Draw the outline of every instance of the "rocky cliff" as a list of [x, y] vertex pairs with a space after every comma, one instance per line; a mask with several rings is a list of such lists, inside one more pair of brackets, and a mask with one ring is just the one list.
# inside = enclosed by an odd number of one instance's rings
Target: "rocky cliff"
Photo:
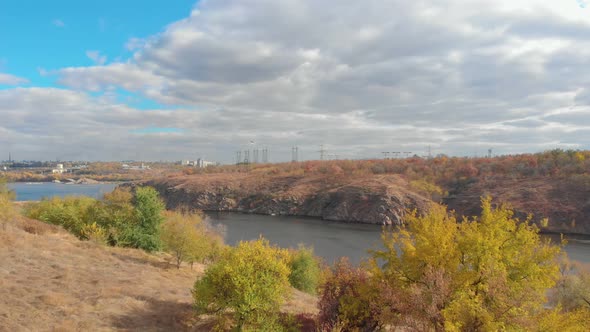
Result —
[[[140, 184], [154, 186], [161, 194], [170, 209], [182, 207], [212, 211], [234, 211], [248, 213], [318, 217], [327, 220], [379, 224], [399, 224], [406, 211], [416, 209], [420, 212], [425, 211], [432, 201], [409, 184], [404, 176], [395, 174], [369, 174], [359, 177], [348, 174], [315, 173], [294, 175], [274, 174], [255, 170], [246, 172], [181, 175], [140, 182]], [[590, 177], [563, 177], [555, 178], [535, 176], [525, 177], [494, 176], [490, 177], [475, 177], [457, 184], [442, 187], [451, 194], [442, 201], [459, 217], [480, 215], [481, 196], [491, 195], [494, 203], [508, 203], [520, 220], [525, 220], [528, 214], [534, 215], [533, 222], [539, 223], [544, 218], [548, 218], [549, 224], [542, 231], [569, 233], [590, 234]]]
[[429, 199], [409, 190], [407, 182], [397, 175], [386, 175], [376, 176], [369, 180], [357, 181], [348, 177], [310, 176], [285, 176], [263, 177], [250, 173], [245, 174], [205, 174], [190, 176], [184, 176], [146, 181], [140, 184], [152, 186], [158, 190], [169, 208], [183, 207], [208, 211], [233, 211], [272, 215], [285, 215], [319, 217], [326, 220], [378, 224], [399, 224], [404, 213], [409, 209], [417, 209], [421, 212], [428, 207]]

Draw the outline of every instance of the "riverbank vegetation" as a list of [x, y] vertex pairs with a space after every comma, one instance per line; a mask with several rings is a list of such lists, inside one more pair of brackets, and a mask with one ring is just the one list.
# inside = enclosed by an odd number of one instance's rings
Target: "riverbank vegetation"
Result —
[[163, 203], [154, 189], [149, 187], [137, 187], [133, 192], [128, 188], [118, 188], [104, 196], [102, 200], [86, 197], [71, 197], [61, 198], [57, 197], [29, 203], [24, 207], [23, 212], [26, 217], [61, 226], [82, 240], [89, 240], [114, 246], [137, 248], [151, 253], [165, 249], [175, 255], [177, 267], [183, 262], [200, 262], [214, 256], [223, 240], [213, 229], [208, 229], [198, 214], [165, 211]]
[[[422, 213], [431, 202], [446, 204], [459, 217], [481, 214], [480, 197], [490, 195], [496, 204], [508, 203], [519, 218], [524, 219], [529, 213], [534, 215], [533, 221], [546, 232], [590, 234], [590, 202], [586, 199], [590, 193], [590, 151], [553, 150], [542, 153], [472, 158], [439, 155], [431, 158], [413, 157], [397, 159], [307, 161], [275, 164], [257, 164], [222, 166], [201, 169], [187, 168], [182, 172], [151, 180], [146, 183], [158, 189], [170, 207], [188, 198], [199, 209], [243, 211], [267, 214], [282, 214], [317, 217], [332, 220], [382, 224], [399, 223], [404, 210], [417, 208]], [[548, 223], [541, 223], [547, 217]]]
[[[540, 238], [538, 228], [528, 220], [520, 221], [514, 218], [511, 210], [503, 206], [493, 207], [490, 198], [482, 199], [482, 214], [477, 217], [458, 220], [442, 206], [433, 206], [428, 214], [420, 215], [415, 213], [407, 215], [405, 225], [397, 232], [384, 231], [382, 238], [385, 250], [372, 251], [372, 257], [363, 270], [341, 263], [336, 265], [321, 292], [319, 324], [325, 329], [374, 331], [391, 326], [399, 326], [418, 331], [491, 331], [508, 330], [547, 331], [586, 331], [590, 324], [590, 306], [569, 287], [580, 289], [588, 286], [585, 275], [560, 274], [561, 247]], [[558, 294], [550, 308], [545, 307], [548, 301], [546, 293], [557, 285]]]
[[[566, 262], [560, 246], [542, 239], [531, 217], [519, 220], [509, 207], [494, 204], [489, 197], [481, 201], [481, 214], [460, 220], [443, 206], [433, 204], [427, 212], [415, 212], [405, 214], [403, 226], [394, 232], [386, 228], [382, 235], [383, 249], [372, 251], [370, 259], [359, 266], [353, 266], [345, 261], [322, 267], [310, 248], [284, 249], [273, 246], [265, 239], [240, 243], [235, 247], [224, 246], [219, 235], [194, 213], [165, 211], [155, 189], [138, 187], [133, 190], [120, 188], [98, 200], [87, 198], [50, 199], [28, 204], [24, 209], [25, 215], [65, 229], [86, 242], [97, 252], [109, 247], [126, 247], [143, 249], [148, 257], [162, 250], [167, 251], [184, 281], [192, 278], [192, 298], [196, 316], [187, 314], [191, 304], [182, 305], [183, 316], [169, 326], [185, 330], [236, 329], [240, 330], [371, 331], [398, 328], [411, 331], [482, 331], [511, 330], [544, 331], [586, 331], [590, 323], [590, 278], [588, 273]], [[313, 312], [284, 312], [284, 304], [300, 294], [296, 289], [317, 295], [317, 309]], [[2, 231], [3, 243], [21, 249], [10, 251], [13, 259], [25, 248], [19, 245], [12, 226]], [[11, 194], [5, 189], [0, 192], [6, 203], [0, 211], [3, 219], [12, 211]], [[54, 233], [56, 229], [39, 231], [43, 227], [29, 223], [25, 237]], [[118, 262], [117, 270], [125, 270], [127, 265], [137, 266], [139, 258], [125, 258]], [[54, 294], [45, 298], [61, 307], [60, 297]], [[91, 247], [75, 244], [67, 249], [84, 251]], [[192, 265], [196, 262], [205, 262], [192, 274]], [[51, 252], [40, 241], [40, 252]], [[163, 295], [159, 293], [153, 300], [155, 306]], [[61, 297], [73, 292], [63, 288]], [[183, 270], [183, 262], [191, 265]], [[134, 250], [120, 248], [111, 250]]]

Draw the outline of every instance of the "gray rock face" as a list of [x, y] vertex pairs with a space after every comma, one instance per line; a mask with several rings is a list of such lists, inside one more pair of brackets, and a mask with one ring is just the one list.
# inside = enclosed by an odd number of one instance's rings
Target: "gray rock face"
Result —
[[144, 184], [155, 187], [164, 199], [169, 209], [184, 208], [208, 211], [228, 211], [272, 215], [285, 215], [317, 217], [327, 220], [336, 221], [388, 225], [401, 223], [401, 219], [406, 211], [416, 209], [422, 212], [427, 206], [429, 201], [423, 197], [409, 192], [397, 193], [365, 193], [360, 190], [351, 190], [351, 188], [342, 188], [314, 193], [300, 197], [293, 195], [278, 195], [271, 193], [244, 192], [239, 190], [230, 190], [221, 187], [214, 190], [206, 189], [186, 188], [182, 186], [173, 186], [155, 181], [151, 181]]

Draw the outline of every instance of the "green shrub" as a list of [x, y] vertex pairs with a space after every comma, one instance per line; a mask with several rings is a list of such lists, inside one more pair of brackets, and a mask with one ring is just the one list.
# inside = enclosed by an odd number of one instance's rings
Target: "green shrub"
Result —
[[240, 242], [236, 248], [229, 248], [224, 251], [219, 260], [208, 267], [204, 276], [195, 283], [193, 293], [196, 308], [199, 312], [216, 313], [220, 319], [218, 324], [223, 325], [224, 314], [231, 313], [235, 320], [233, 324], [240, 330], [244, 329], [263, 330], [270, 331], [280, 329], [277, 321], [279, 309], [289, 291], [289, 269], [285, 262], [285, 254], [283, 250], [270, 246], [268, 240], [260, 239], [256, 241]]
[[52, 224], [61, 226], [76, 236], [83, 239], [85, 238], [83, 232], [84, 226], [92, 223], [88, 217], [88, 212], [92, 206], [96, 203], [95, 199], [87, 197], [71, 197], [61, 198], [56, 197], [49, 199], [44, 199], [36, 203], [31, 203], [26, 206], [24, 213], [27, 217], [43, 221]]
[[161, 250], [160, 231], [160, 225], [164, 218], [162, 214], [164, 205], [155, 189], [148, 187], [138, 187], [134, 197], [128, 189], [117, 189], [111, 193], [106, 195], [102, 201], [87, 197], [73, 197], [44, 199], [39, 202], [27, 204], [23, 213], [28, 217], [61, 226], [81, 239], [91, 239], [113, 245], [133, 247], [149, 251]]
[[289, 282], [295, 288], [311, 294], [316, 294], [320, 279], [321, 272], [320, 263], [313, 253], [313, 249], [300, 246], [298, 250], [291, 251], [289, 256], [288, 263], [290, 269]]
[[102, 200], [97, 202], [88, 210], [87, 215], [89, 219], [95, 222], [98, 226], [104, 230], [106, 241], [109, 245], [116, 246], [123, 246], [122, 242], [123, 236], [126, 230], [137, 223], [137, 218], [132, 201], [133, 195], [129, 189], [125, 188], [116, 188], [113, 192], [105, 194]]
[[127, 225], [122, 232], [120, 242], [123, 245], [142, 249], [149, 252], [161, 250], [162, 245], [160, 239], [160, 226], [164, 219], [162, 213], [164, 209], [164, 204], [161, 200], [158, 193], [154, 188], [148, 187], [138, 187], [135, 192], [133, 203], [135, 210], [136, 218], [136, 223], [132, 225]]

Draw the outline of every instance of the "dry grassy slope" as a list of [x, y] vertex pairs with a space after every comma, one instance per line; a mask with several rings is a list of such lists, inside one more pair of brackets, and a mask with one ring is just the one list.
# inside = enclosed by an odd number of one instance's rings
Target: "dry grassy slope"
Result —
[[[86, 241], [80, 241], [60, 228], [32, 220], [21, 220], [0, 227], [0, 331], [163, 331], [179, 330], [196, 331], [209, 331], [212, 323], [210, 318], [193, 316], [190, 290], [198, 275], [202, 273], [203, 267], [199, 266], [192, 270], [186, 266], [178, 270], [167, 263], [165, 258], [147, 254], [139, 250], [107, 247]], [[295, 296], [283, 309], [288, 312], [315, 312], [316, 298], [296, 291]]]
[[424, 211], [430, 200], [410, 189], [408, 182], [398, 175], [368, 175], [358, 178], [342, 175], [323, 174], [295, 175], [277, 175], [261, 174], [254, 171], [249, 173], [233, 173], [201, 174], [170, 177], [143, 182], [143, 184], [155, 187], [166, 201], [169, 208], [184, 206], [205, 210], [234, 211], [268, 214], [293, 215], [319, 217], [330, 220], [385, 224], [398, 223], [405, 210], [416, 208]]
[[487, 180], [481, 179], [470, 184], [450, 196], [445, 202], [450, 208], [456, 211], [458, 215], [474, 216], [480, 214], [480, 196], [489, 195], [497, 202], [508, 203], [515, 211], [517, 217], [524, 219], [529, 213], [534, 215], [534, 220], [538, 221], [543, 218], [549, 218], [549, 226], [544, 230], [558, 232], [571, 233], [590, 234], [590, 193], [586, 187], [571, 180], [562, 178], [533, 177], [521, 179], [497, 177]]

